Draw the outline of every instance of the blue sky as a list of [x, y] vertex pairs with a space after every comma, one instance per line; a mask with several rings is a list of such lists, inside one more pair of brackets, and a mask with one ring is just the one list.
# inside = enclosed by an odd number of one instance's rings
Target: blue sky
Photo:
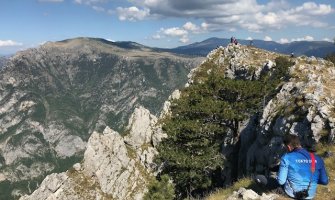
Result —
[[1, 0], [0, 5], [0, 17], [1, 21], [0, 36], [0, 54], [8, 54], [16, 51], [37, 46], [47, 41], [57, 41], [77, 37], [94, 37], [103, 38], [114, 41], [134, 41], [148, 46], [170, 48], [201, 41], [211, 37], [229, 38], [233, 36], [243, 39], [260, 39], [284, 43], [302, 40], [332, 41], [335, 36], [335, 0], [306, 1], [302, 0], [223, 0]]

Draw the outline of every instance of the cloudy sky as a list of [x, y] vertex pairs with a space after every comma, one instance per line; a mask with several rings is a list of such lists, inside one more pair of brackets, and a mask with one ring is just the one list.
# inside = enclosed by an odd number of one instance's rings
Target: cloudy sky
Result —
[[302, 40], [332, 41], [335, 36], [335, 0], [320, 0], [316, 1], [294, 0], [1, 0], [0, 5], [0, 17], [1, 21], [0, 36], [0, 54], [6, 54], [27, 48], [35, 47], [47, 41], [57, 41], [77, 37], [97, 37], [115, 41], [133, 41], [153, 47], [175, 47], [201, 41], [211, 37], [229, 38], [233, 36], [242, 39], [260, 39], [284, 43]]

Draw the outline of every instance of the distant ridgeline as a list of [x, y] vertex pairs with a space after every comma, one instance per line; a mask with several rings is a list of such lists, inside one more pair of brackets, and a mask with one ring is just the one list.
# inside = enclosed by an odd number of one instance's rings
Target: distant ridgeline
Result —
[[[334, 43], [330, 42], [322, 41], [299, 41], [288, 43], [283, 44], [272, 41], [254, 40], [246, 40], [238, 39], [238, 43], [245, 45], [250, 45], [252, 41], [252, 46], [270, 51], [286, 54], [290, 54], [293, 53], [298, 56], [302, 55], [319, 57], [323, 58], [327, 55], [335, 52], [335, 47]], [[209, 38], [209, 39], [199, 42], [188, 45], [175, 48], [170, 51], [174, 51], [173, 52], [186, 54], [193, 55], [199, 55], [206, 56], [210, 51], [218, 46], [225, 46], [230, 43], [230, 39], [216, 38]]]
[[162, 109], [163, 103], [174, 90], [184, 86], [187, 80], [187, 75], [192, 68], [199, 65], [203, 58], [187, 57], [153, 49], [134, 43], [115, 43], [100, 39], [78, 38], [59, 42], [45, 44], [38, 48], [20, 52], [13, 56], [0, 73], [0, 199], [12, 199], [33, 191], [47, 175], [53, 172], [65, 171], [75, 163], [81, 161], [86, 147], [86, 143], [93, 131], [102, 131], [107, 125], [115, 130], [123, 130], [129, 117], [133, 110], [140, 105], [144, 106], [156, 115]]

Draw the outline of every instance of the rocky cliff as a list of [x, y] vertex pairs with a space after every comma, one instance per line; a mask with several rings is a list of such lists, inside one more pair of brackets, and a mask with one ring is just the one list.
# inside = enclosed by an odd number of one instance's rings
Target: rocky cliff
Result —
[[162, 108], [163, 103], [172, 92], [185, 84], [189, 70], [198, 65], [202, 59], [186, 57], [152, 49], [136, 44], [132, 44], [125, 47], [123, 43], [115, 43], [100, 39], [84, 38], [78, 38], [59, 42], [47, 43], [35, 49], [30, 49], [18, 53], [9, 60], [0, 72], [0, 199], [10, 199], [31, 191], [42, 181], [47, 174], [66, 170], [75, 163], [82, 160], [88, 139], [94, 131], [101, 133], [108, 126], [119, 132], [124, 130], [128, 119], [134, 108], [143, 105], [154, 114], [158, 114]]
[[29, 196], [22, 197], [21, 200], [37, 199], [100, 199], [142, 199], [143, 195], [147, 191], [146, 186], [149, 180], [153, 178], [153, 171], [151, 170], [154, 164], [152, 159], [157, 152], [155, 147], [164, 136], [157, 122], [157, 118], [146, 109], [142, 107], [136, 108], [129, 121], [129, 125], [127, 130], [128, 134], [123, 137], [117, 132], [107, 127], [102, 133], [94, 132], [88, 141], [83, 161], [74, 165], [69, 171], [58, 174], [52, 174], [46, 177], [39, 188]]

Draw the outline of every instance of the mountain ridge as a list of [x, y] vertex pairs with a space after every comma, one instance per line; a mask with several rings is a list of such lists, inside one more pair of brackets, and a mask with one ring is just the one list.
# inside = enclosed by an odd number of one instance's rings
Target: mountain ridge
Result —
[[102, 132], [105, 127], [109, 126], [116, 130], [121, 130], [125, 128], [126, 123], [135, 106], [144, 105], [155, 115], [162, 109], [163, 103], [173, 90], [183, 86], [187, 79], [188, 71], [199, 64], [203, 58], [193, 58], [184, 55], [180, 56], [167, 52], [160, 52], [142, 47], [131, 50], [119, 47], [109, 42], [86, 38], [78, 38], [61, 42], [47, 43], [38, 48], [34, 48], [19, 52], [11, 58], [0, 72], [0, 195], [0, 199], [10, 199], [28, 192], [28, 184], [31, 190], [37, 186], [46, 174], [65, 170], [82, 159], [87, 140], [93, 131]]
[[[250, 42], [252, 41], [252, 45], [259, 48], [280, 53], [289, 54], [293, 53], [297, 56], [303, 55], [319, 57], [324, 57], [328, 54], [335, 52], [335, 46], [333, 43], [324, 41], [298, 41], [287, 43], [282, 44], [272, 41], [266, 41], [257, 39], [253, 40], [247, 40], [239, 39], [237, 38], [239, 43], [246, 45], [250, 45]], [[225, 46], [230, 43], [230, 39], [213, 37], [200, 42], [198, 42], [188, 45], [178, 47], [171, 49], [174, 52], [179, 53], [184, 52], [185, 54], [196, 55], [202, 55], [206, 54], [219, 46]]]

